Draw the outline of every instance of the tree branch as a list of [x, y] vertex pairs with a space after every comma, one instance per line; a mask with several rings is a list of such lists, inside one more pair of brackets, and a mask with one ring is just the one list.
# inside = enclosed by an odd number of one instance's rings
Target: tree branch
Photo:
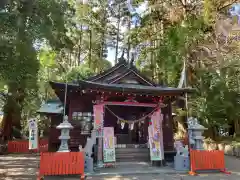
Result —
[[220, 11], [226, 8], [239, 1], [240, 0], [230, 0], [232, 1], [222, 4], [224, 5], [220, 7], [216, 10], [219, 11]]
[[186, 1], [182, 0], [179, 0], [179, 1], [184, 8], [186, 7]]

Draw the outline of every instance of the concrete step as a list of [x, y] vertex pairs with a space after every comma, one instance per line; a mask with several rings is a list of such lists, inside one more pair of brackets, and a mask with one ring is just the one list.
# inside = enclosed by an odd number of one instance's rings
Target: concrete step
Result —
[[150, 162], [150, 158], [144, 157], [146, 158], [138, 158], [131, 157], [127, 158], [116, 158], [116, 162]]
[[149, 149], [147, 148], [116, 148], [116, 161], [119, 162], [132, 162], [130, 161], [137, 162], [149, 162], [150, 159], [149, 154]]
[[118, 144], [114, 147], [119, 148], [138, 148], [136, 149], [142, 148], [146, 148], [149, 146], [146, 144]]
[[123, 156], [128, 157], [132, 157], [130, 156], [137, 157], [148, 157], [149, 155], [150, 154], [140, 153], [132, 153], [122, 154], [116, 153], [116, 156], [123, 157], [121, 156], [125, 157]]
[[117, 148], [115, 149], [116, 153], [149, 153], [149, 149], [147, 148]]
[[145, 159], [149, 159], [149, 157], [147, 156], [116, 156], [116, 159], [120, 160], [127, 159], [125, 160], [130, 159], [134, 159], [138, 160]]
[[140, 158], [142, 159], [136, 158], [124, 158], [126, 159], [122, 158], [116, 158], [116, 162], [150, 162], [150, 159], [148, 158]]

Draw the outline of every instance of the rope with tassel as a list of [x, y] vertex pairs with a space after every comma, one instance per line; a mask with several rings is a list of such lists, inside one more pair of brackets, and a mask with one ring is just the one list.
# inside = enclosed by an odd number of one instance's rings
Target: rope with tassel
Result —
[[157, 108], [156, 106], [151, 112], [144, 116], [136, 120], [132, 121], [131, 119], [130, 123], [128, 120], [124, 120], [124, 118], [122, 118], [117, 115], [106, 106], [105, 107], [108, 111], [118, 119], [118, 123], [126, 123], [131, 124], [141, 122], [146, 119], [146, 118], [154, 113], [159, 107], [157, 104]]

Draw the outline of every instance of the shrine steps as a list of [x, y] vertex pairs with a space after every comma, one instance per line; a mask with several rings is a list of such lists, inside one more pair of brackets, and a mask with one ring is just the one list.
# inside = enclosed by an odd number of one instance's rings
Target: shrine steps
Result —
[[116, 150], [116, 161], [119, 162], [148, 162], [150, 161], [149, 150], [147, 147], [141, 147], [141, 148], [136, 146], [136, 149], [133, 145], [133, 147], [125, 146], [127, 147], [120, 147], [122, 148], [117, 147]]

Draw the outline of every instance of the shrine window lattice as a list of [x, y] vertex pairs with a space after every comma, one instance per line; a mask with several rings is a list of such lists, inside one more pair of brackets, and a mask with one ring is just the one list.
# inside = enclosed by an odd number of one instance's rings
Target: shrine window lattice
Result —
[[73, 112], [72, 115], [72, 120], [76, 122], [79, 122], [79, 124], [81, 127], [81, 133], [84, 134], [89, 134], [91, 131], [92, 127], [92, 123], [93, 117], [91, 112]]

